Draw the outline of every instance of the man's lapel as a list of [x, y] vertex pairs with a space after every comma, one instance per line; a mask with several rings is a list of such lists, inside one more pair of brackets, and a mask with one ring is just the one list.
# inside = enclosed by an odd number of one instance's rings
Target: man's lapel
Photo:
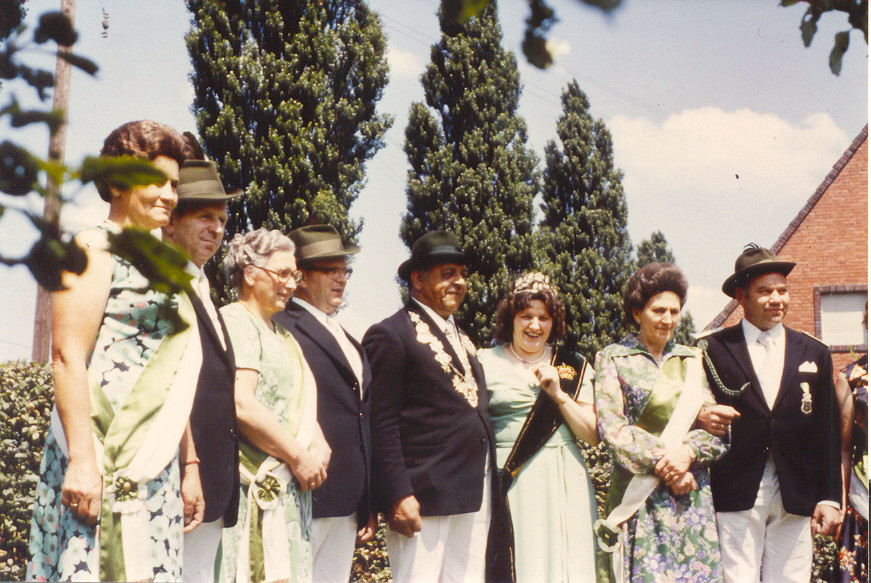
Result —
[[352, 387], [358, 381], [341, 347], [336, 339], [326, 326], [304, 308], [293, 302], [289, 302], [286, 310], [296, 328], [304, 335], [310, 338], [331, 359]]
[[[224, 337], [224, 346], [228, 346], [227, 350], [220, 349], [222, 345], [218, 335], [219, 332], [215, 329], [213, 322], [206, 309], [203, 302], [196, 293], [192, 291], [188, 291], [187, 293], [194, 308], [197, 318], [206, 329], [207, 335], [221, 357], [227, 360], [232, 358], [231, 344], [222, 319], [218, 311], [218, 318], [222, 328], [221, 333]], [[231, 364], [234, 364], [231, 359]]]
[[[750, 387], [764, 407], [768, 409], [768, 405], [763, 393], [760, 382], [753, 366], [745, 338], [742, 325], [739, 323], [734, 329], [734, 333], [727, 335], [724, 339], [724, 345], [738, 365], [741, 371], [750, 383]], [[729, 387], [733, 389], [738, 387]]]
[[459, 357], [444, 332], [440, 323], [436, 323], [429, 315], [426, 311], [419, 306], [416, 301], [410, 299], [406, 308], [408, 311], [412, 311], [419, 315], [428, 326], [432, 334], [441, 342], [444, 349], [449, 355], [456, 370], [462, 372], [464, 368]]
[[772, 409], [777, 407], [786, 395], [798, 370], [802, 358], [804, 354], [806, 345], [805, 340], [800, 333], [784, 327], [785, 339], [785, 343], [784, 368], [781, 375], [781, 381], [775, 401]]

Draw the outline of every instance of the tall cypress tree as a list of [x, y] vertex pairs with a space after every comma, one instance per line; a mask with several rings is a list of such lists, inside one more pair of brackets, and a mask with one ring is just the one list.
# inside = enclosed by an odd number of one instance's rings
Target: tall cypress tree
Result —
[[[641, 242], [638, 246], [636, 252], [638, 269], [652, 262], [668, 263], [676, 263], [674, 255], [670, 248], [664, 235], [661, 231], [656, 231], [651, 234], [650, 238]], [[689, 312], [683, 312], [678, 326], [675, 331], [674, 338], [677, 343], [687, 345], [692, 345], [695, 328], [692, 316]]]
[[592, 117], [588, 100], [576, 81], [571, 81], [561, 96], [563, 112], [556, 125], [559, 142], [549, 141], [545, 148], [545, 161], [540, 248], [543, 270], [548, 273], [559, 292], [566, 309], [566, 347], [577, 351], [590, 359], [605, 345], [619, 340], [625, 332], [621, 303], [623, 288], [634, 267], [631, 257], [631, 245], [627, 230], [627, 210], [622, 184], [622, 173], [614, 166], [611, 135], [603, 122]]
[[441, 41], [431, 48], [431, 61], [422, 78], [426, 103], [412, 104], [407, 128], [405, 149], [410, 167], [407, 184], [407, 212], [401, 226], [401, 237], [408, 247], [427, 230], [446, 229], [455, 233], [471, 257], [467, 299], [456, 317], [478, 345], [488, 343], [494, 322], [495, 308], [511, 277], [531, 266], [532, 200], [537, 190], [536, 157], [526, 146], [526, 123], [516, 114], [521, 90], [515, 56], [501, 47], [502, 36], [494, 2], [477, 16], [459, 24], [441, 16]]
[[387, 80], [386, 44], [379, 21], [364, 2], [343, 0], [257, 0], [186, 0], [194, 24], [186, 39], [193, 67], [192, 80], [195, 90], [194, 108], [198, 128], [206, 153], [217, 163], [228, 188], [245, 188], [245, 196], [230, 202], [226, 237], [261, 226], [285, 231], [314, 222], [333, 224], [345, 239], [355, 241], [363, 224], [350, 219], [347, 212], [363, 185], [365, 163], [383, 145], [382, 136], [393, 121], [375, 110]]

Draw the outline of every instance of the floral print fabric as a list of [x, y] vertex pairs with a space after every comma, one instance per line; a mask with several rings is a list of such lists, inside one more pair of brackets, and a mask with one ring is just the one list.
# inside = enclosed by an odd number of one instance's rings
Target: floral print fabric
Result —
[[[251, 315], [242, 304], [237, 302], [220, 308], [232, 343], [237, 368], [257, 370], [260, 375], [254, 397], [262, 404], [293, 434], [293, 420], [288, 419], [289, 406], [298, 401], [303, 379], [303, 372], [292, 365], [285, 342], [291, 335], [277, 324], [275, 333]], [[292, 570], [291, 583], [301, 583], [312, 581], [312, 552], [311, 535], [312, 519], [310, 491], [300, 491], [295, 480], [286, 489], [284, 501]], [[223, 554], [219, 577], [219, 581], [234, 581], [238, 542], [245, 524], [247, 488], [243, 485], [237, 525], [231, 529], [225, 529], [223, 537]]]
[[[163, 316], [168, 308], [177, 309], [177, 299], [152, 290], [148, 281], [132, 264], [114, 256], [110, 292], [100, 329], [88, 366], [88, 376], [92, 386], [99, 385], [115, 412], [123, 404], [149, 359], [166, 335], [172, 331], [172, 324]], [[27, 571], [27, 579], [41, 581], [71, 580], [92, 581], [99, 579], [99, 554], [95, 544], [96, 529], [79, 523], [61, 503], [61, 488], [68, 462], [50, 428], [46, 440], [36, 493], [29, 545], [32, 558]], [[178, 463], [175, 458], [162, 472], [147, 484], [148, 497], [146, 505], [150, 515], [151, 554], [154, 567], [154, 581], [176, 581], [181, 579], [183, 511]]]
[[[697, 458], [691, 469], [699, 487], [688, 495], [677, 497], [664, 485], [659, 485], [635, 515], [624, 524], [624, 579], [631, 582], [656, 583], [709, 583], [723, 580], [715, 517], [710, 487], [708, 466], [725, 453], [726, 447], [721, 440], [700, 429], [693, 429], [686, 436], [683, 442], [694, 450]], [[615, 465], [632, 474], [651, 474], [657, 460], [652, 451], [662, 447], [660, 438], [635, 425], [662, 373], [662, 368], [634, 336], [627, 336], [621, 343], [608, 346], [596, 355], [595, 399], [600, 436], [607, 444]], [[697, 357], [691, 349], [670, 343], [666, 348], [662, 363], [675, 358], [683, 359]], [[713, 399], [708, 390], [707, 404], [714, 405]], [[609, 499], [609, 509], [616, 505]]]

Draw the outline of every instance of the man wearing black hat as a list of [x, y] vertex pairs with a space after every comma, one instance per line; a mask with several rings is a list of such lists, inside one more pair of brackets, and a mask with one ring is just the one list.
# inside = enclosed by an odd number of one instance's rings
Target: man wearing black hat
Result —
[[235, 362], [226, 328], [210, 297], [209, 283], [201, 267], [220, 249], [227, 218], [227, 200], [242, 193], [226, 194], [214, 164], [208, 161], [187, 160], [179, 171], [178, 203], [167, 226], [163, 228], [164, 239], [176, 245], [190, 257], [187, 269], [193, 278], [188, 294], [195, 309], [202, 346], [203, 360], [190, 417], [190, 429], [199, 460], [187, 460], [184, 471], [193, 471], [198, 467], [205, 505], [202, 525], [184, 535], [184, 562], [182, 574], [184, 581], [214, 581], [214, 566], [223, 528], [233, 526], [237, 521], [239, 495], [238, 446], [234, 394]]
[[826, 346], [812, 337], [785, 327], [782, 323], [789, 306], [787, 276], [796, 264], [778, 259], [771, 251], [750, 244], [736, 261], [734, 273], [723, 284], [723, 291], [741, 305], [745, 316], [741, 323], [700, 338], [697, 345], [704, 351], [707, 376], [718, 402], [733, 406], [741, 415], [732, 421], [730, 451], [711, 468], [712, 488], [726, 582], [730, 583], [760, 581], [808, 583], [812, 571], [813, 534], [832, 534], [840, 519], [841, 480], [839, 468], [839, 428], [833, 383], [831, 354]]
[[398, 275], [408, 283], [410, 300], [401, 310], [367, 330], [363, 343], [373, 368], [372, 390], [373, 490], [377, 510], [385, 513], [389, 526], [387, 546], [393, 580], [400, 583], [483, 581], [485, 548], [489, 526], [494, 438], [487, 410], [487, 394], [483, 373], [470, 340], [456, 325], [452, 316], [466, 297], [466, 256], [454, 235], [443, 230], [425, 234], [413, 244], [411, 258], [399, 266]]
[[360, 248], [351, 244], [344, 245], [337, 230], [331, 225], [315, 225], [298, 228], [288, 235], [294, 243], [297, 265], [303, 276], [285, 310], [272, 318], [287, 329], [299, 343], [317, 384], [317, 418], [331, 451], [326, 481], [312, 493], [313, 580], [319, 583], [346, 583], [349, 579], [356, 540], [370, 541], [376, 529], [375, 513], [370, 509], [370, 412], [369, 385], [371, 374], [368, 360], [361, 346], [331, 317], [342, 303], [345, 287], [352, 270], [347, 267], [346, 257], [358, 253]]

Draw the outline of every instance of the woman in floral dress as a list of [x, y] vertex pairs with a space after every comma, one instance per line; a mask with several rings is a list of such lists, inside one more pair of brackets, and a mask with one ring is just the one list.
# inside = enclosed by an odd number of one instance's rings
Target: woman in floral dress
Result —
[[276, 230], [259, 229], [246, 234], [237, 234], [229, 245], [225, 266], [230, 283], [238, 290], [239, 300], [220, 309], [233, 345], [237, 369], [235, 386], [238, 422], [242, 437], [240, 441], [240, 467], [242, 487], [239, 519], [235, 528], [225, 530], [223, 541], [224, 552], [219, 579], [223, 581], [276, 581], [309, 582], [312, 575], [311, 524], [311, 490], [321, 485], [325, 478], [330, 452], [316, 419], [316, 390], [314, 379], [298, 345], [288, 331], [272, 321], [272, 316], [285, 308], [299, 280], [292, 241]]
[[723, 581], [714, 510], [710, 490], [708, 466], [726, 452], [722, 440], [694, 426], [702, 404], [715, 405], [701, 368], [701, 360], [696, 350], [671, 342], [686, 296], [687, 282], [675, 265], [654, 263], [641, 268], [628, 282], [623, 302], [627, 322], [640, 330], [627, 336], [620, 343], [610, 345], [596, 355], [595, 399], [600, 437], [606, 442], [614, 464], [604, 519], [596, 523], [600, 549], [607, 551], [599, 556], [599, 581], [707, 583]]
[[[128, 227], [151, 230], [167, 224], [175, 204], [179, 167], [184, 159], [182, 137], [169, 127], [152, 121], [139, 121], [120, 126], [105, 141], [101, 156], [127, 156], [149, 160], [167, 176], [160, 183], [123, 190], [110, 183], [97, 183], [101, 198], [110, 203], [109, 218], [99, 227], [81, 232], [76, 240], [87, 256], [87, 268], [80, 274], [64, 273], [65, 289], [53, 294], [53, 368], [55, 383], [55, 407], [46, 440], [34, 505], [27, 580], [137, 580], [176, 581], [181, 579], [183, 526], [196, 527], [203, 511], [195, 453], [185, 429], [201, 360], [196, 327], [179, 324], [194, 314], [184, 294], [169, 296], [154, 290], [136, 266], [108, 251], [108, 237]], [[184, 479], [185, 503], [180, 488]]]

